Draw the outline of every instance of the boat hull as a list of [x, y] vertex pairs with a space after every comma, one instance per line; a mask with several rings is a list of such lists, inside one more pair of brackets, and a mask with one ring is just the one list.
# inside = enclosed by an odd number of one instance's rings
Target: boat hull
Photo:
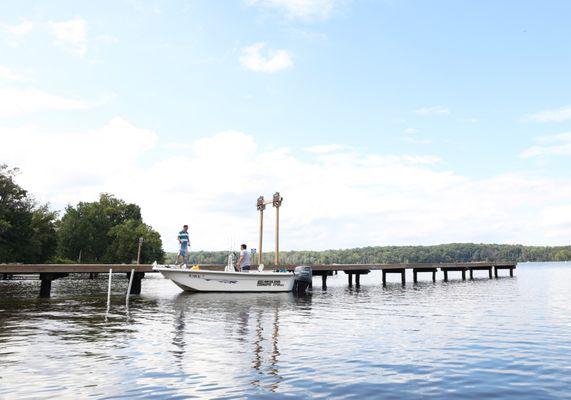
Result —
[[233, 272], [202, 270], [192, 270], [168, 267], [160, 267], [158, 266], [153, 268], [162, 273], [164, 277], [171, 280], [178, 286], [185, 291], [196, 292], [288, 292], [292, 291], [294, 283], [294, 274], [289, 272], [263, 272], [253, 271], [248, 273], [244, 272]]

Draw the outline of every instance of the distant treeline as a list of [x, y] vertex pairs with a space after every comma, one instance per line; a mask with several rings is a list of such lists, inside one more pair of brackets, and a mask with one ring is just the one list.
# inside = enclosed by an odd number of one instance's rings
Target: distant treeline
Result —
[[[384, 246], [322, 251], [290, 251], [280, 252], [280, 262], [284, 264], [296, 265], [307, 264], [329, 264], [334, 263], [345, 264], [398, 263], [429, 263], [452, 262], [499, 261], [515, 261], [519, 262], [532, 261], [566, 261], [571, 260], [571, 246], [559, 246], [553, 247], [539, 246], [507, 245], [462, 243], [453, 243], [429, 246]], [[204, 264], [223, 264], [227, 262], [228, 252], [222, 251], [199, 251], [190, 253], [190, 262]], [[264, 254], [264, 260], [267, 265], [273, 264], [274, 255], [270, 252]], [[173, 255], [169, 254], [166, 261], [172, 261]]]

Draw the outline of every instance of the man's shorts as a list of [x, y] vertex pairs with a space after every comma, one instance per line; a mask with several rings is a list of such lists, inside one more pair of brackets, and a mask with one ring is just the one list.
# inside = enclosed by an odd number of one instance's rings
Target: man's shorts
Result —
[[242, 271], [250, 271], [250, 265], [246, 265], [248, 266], [242, 266]]
[[186, 257], [188, 253], [187, 247], [185, 245], [185, 247], [180, 249], [178, 255], [182, 257]]

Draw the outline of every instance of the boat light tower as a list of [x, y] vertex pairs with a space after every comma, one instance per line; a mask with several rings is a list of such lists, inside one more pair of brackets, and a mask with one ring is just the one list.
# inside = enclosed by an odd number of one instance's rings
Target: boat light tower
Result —
[[273, 194], [272, 200], [266, 201], [263, 196], [258, 197], [257, 202], [257, 209], [260, 213], [259, 239], [258, 260], [258, 264], [263, 264], [263, 253], [262, 249], [263, 239], [263, 214], [267, 204], [272, 204], [276, 211], [275, 239], [275, 265], [279, 265], [279, 209], [281, 206], [283, 199], [279, 192]]

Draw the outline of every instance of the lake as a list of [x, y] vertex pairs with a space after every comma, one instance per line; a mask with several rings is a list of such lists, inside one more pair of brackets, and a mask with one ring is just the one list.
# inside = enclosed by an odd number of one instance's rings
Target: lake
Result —
[[110, 312], [106, 317], [107, 275], [94, 280], [71, 278], [54, 281], [51, 299], [38, 299], [39, 280], [0, 281], [0, 399], [153, 397], [158, 398], [375, 398], [394, 399], [445, 398], [558, 399], [571, 398], [571, 263], [529, 263], [518, 265], [513, 278], [487, 279], [487, 271], [476, 271], [474, 281], [461, 281], [459, 273], [450, 273], [451, 281], [443, 282], [439, 271], [436, 284], [429, 281], [431, 274], [419, 274], [420, 283], [400, 286], [399, 276], [389, 276], [390, 282], [383, 289], [378, 271], [362, 277], [360, 288], [348, 288], [344, 272], [329, 278], [327, 291], [321, 291], [321, 277], [315, 277], [313, 293], [299, 298], [289, 294], [188, 294], [156, 274], [144, 279], [141, 296], [132, 296], [127, 308], [124, 295], [128, 282], [123, 275], [115, 275]]

